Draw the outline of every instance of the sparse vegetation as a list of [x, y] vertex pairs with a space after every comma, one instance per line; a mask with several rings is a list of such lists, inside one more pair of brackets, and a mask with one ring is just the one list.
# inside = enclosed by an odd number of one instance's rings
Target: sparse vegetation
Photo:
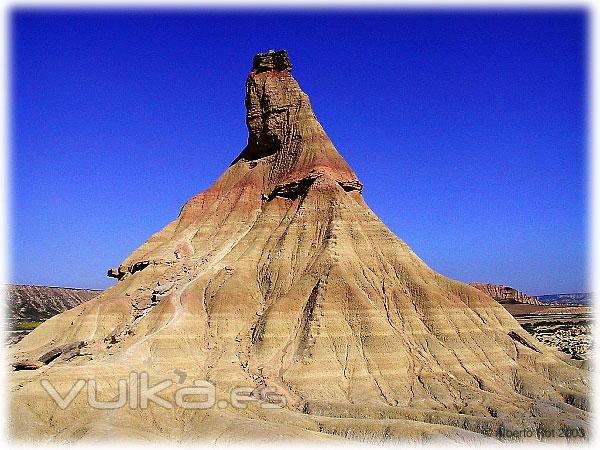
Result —
[[40, 324], [44, 322], [38, 321], [25, 321], [17, 323], [15, 328], [19, 331], [32, 330], [39, 326]]

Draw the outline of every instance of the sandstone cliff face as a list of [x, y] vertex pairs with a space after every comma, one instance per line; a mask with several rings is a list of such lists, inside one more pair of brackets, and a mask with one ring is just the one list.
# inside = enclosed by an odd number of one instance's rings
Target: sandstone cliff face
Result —
[[484, 292], [500, 303], [519, 303], [535, 305], [540, 305], [543, 304], [535, 298], [527, 295], [509, 286], [499, 285], [484, 283], [472, 282], [470, 285]]
[[[178, 217], [131, 254], [119, 268], [111, 271], [120, 281], [97, 298], [48, 320], [12, 350], [12, 361], [35, 361], [62, 345], [84, 342], [77, 355], [59, 355], [36, 370], [12, 373], [11, 430], [15, 436], [40, 436], [57, 440], [114, 437], [227, 440], [248, 438], [350, 436], [378, 439], [424, 439], [439, 435], [458, 440], [471, 439], [479, 432], [541, 425], [555, 428], [564, 422], [586, 428], [587, 373], [565, 363], [556, 353], [527, 334], [502, 306], [479, 290], [435, 273], [367, 207], [361, 194], [362, 184], [335, 148], [314, 115], [308, 98], [291, 75], [291, 65], [285, 53], [258, 54], [246, 84], [248, 145], [211, 188], [187, 201]], [[236, 386], [249, 386], [257, 392], [266, 387], [277, 390], [288, 399], [285, 410], [216, 408], [201, 410], [166, 409], [153, 403], [148, 409], [124, 408], [108, 412], [90, 408], [81, 393], [67, 410], [59, 410], [39, 387], [41, 377], [65, 384], [84, 374], [95, 377], [105, 398], [114, 398], [117, 379], [128, 379], [130, 371], [147, 371], [153, 383], [169, 378], [178, 387], [183, 375], [215, 383], [219, 399]], [[175, 387], [160, 392], [163, 398], [173, 398]]]

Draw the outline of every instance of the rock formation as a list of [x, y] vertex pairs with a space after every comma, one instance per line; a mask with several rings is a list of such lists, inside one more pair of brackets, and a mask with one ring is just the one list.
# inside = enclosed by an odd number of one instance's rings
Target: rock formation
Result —
[[[434, 272], [366, 206], [361, 193], [362, 184], [331, 142], [313, 112], [308, 98], [291, 74], [291, 65], [285, 51], [257, 55], [246, 83], [248, 145], [209, 189], [187, 201], [177, 217], [130, 255], [112, 274], [120, 280], [97, 298], [48, 320], [12, 349], [12, 363], [41, 361], [41, 368], [11, 372], [10, 435], [58, 440], [118, 438], [230, 441], [249, 439], [353, 437], [377, 440], [442, 438], [462, 441], [524, 427], [556, 429], [565, 426], [587, 429], [588, 373], [567, 364], [556, 353], [527, 334], [503, 307], [479, 290]], [[151, 386], [168, 379], [173, 383], [159, 394], [172, 402], [177, 388], [204, 379], [216, 385], [216, 406], [206, 409], [168, 408], [152, 402], [145, 408], [136, 403], [108, 411], [90, 407], [84, 390], [62, 411], [40, 386], [41, 378], [58, 384], [63, 397], [77, 378], [95, 379], [98, 397], [108, 401], [118, 396], [117, 380], [131, 380], [131, 372], [148, 374]], [[235, 387], [248, 387], [257, 400], [243, 410], [223, 401]], [[45, 365], [39, 358], [64, 345], [77, 347], [77, 354], [58, 355]], [[286, 398], [286, 408], [264, 408], [275, 403], [265, 392], [277, 392]]]
[[500, 303], [518, 303], [536, 305], [540, 305], [543, 304], [535, 298], [517, 290], [509, 286], [499, 285], [486, 283], [472, 282], [470, 285], [484, 292]]

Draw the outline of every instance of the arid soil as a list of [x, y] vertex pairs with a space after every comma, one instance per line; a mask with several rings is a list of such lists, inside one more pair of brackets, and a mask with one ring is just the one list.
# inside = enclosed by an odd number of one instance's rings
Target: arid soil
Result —
[[514, 315], [521, 326], [540, 341], [570, 356], [572, 364], [584, 368], [591, 369], [592, 365], [591, 357], [592, 343], [592, 307], [582, 306], [553, 305], [540, 308], [512, 308], [508, 310]]
[[537, 298], [530, 296], [511, 287], [487, 283], [471, 283], [472, 286], [485, 292], [505, 307], [508, 312], [515, 317], [525, 330], [542, 342], [570, 356], [572, 364], [589, 369], [592, 343], [591, 318], [591, 308], [587, 306], [574, 304], [577, 299], [585, 304], [590, 294], [558, 294], [541, 296], [540, 298], [549, 303], [543, 303]]
[[[120, 281], [99, 296], [48, 320], [11, 349], [9, 434], [15, 439], [63, 442], [115, 439], [233, 442], [250, 439], [269, 442], [282, 439], [357, 439], [373, 441], [487, 441], [532, 430], [552, 432], [555, 439], [564, 439], [564, 429], [577, 438], [589, 432], [589, 372], [565, 362], [561, 353], [531, 337], [501, 305], [479, 290], [434, 272], [368, 208], [363, 198], [361, 182], [331, 142], [315, 116], [308, 98], [293, 77], [287, 52], [257, 54], [246, 83], [248, 145], [209, 189], [190, 199], [172, 222], [155, 234], [109, 274]], [[97, 400], [119, 401], [120, 379], [131, 393], [145, 386], [145, 373], [151, 386], [166, 382], [160, 394], [167, 404], [145, 403], [137, 396], [122, 407], [107, 409], [89, 406]], [[181, 388], [194, 386], [193, 382], [214, 384], [218, 402], [207, 409], [182, 401]], [[51, 384], [64, 397], [79, 379], [85, 385], [64, 410], [51, 399], [44, 386]], [[247, 387], [255, 401], [243, 410], [232, 396], [232, 389]], [[528, 439], [546, 438], [535, 431]]]

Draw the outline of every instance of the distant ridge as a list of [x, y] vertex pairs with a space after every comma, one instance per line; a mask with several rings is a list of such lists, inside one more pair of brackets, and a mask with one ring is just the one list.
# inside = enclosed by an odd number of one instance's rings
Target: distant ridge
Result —
[[486, 293], [500, 303], [516, 303], [536, 305], [542, 305], [537, 299], [509, 286], [486, 283], [472, 282], [470, 285]]
[[16, 284], [6, 283], [4, 285], [6, 289], [13, 287], [25, 287], [38, 288], [61, 289], [70, 290], [85, 291], [89, 291], [102, 292], [102, 289], [92, 289], [76, 287], [68, 286], [43, 285], [31, 284], [32, 285], [24, 284]]
[[538, 301], [544, 304], [555, 305], [565, 304], [568, 305], [590, 305], [592, 298], [592, 293], [564, 293], [560, 294], [548, 294], [535, 297]]
[[14, 323], [21, 321], [41, 322], [78, 305], [99, 295], [103, 291], [90, 289], [50, 286], [5, 284], [9, 312], [7, 314], [9, 322]]

